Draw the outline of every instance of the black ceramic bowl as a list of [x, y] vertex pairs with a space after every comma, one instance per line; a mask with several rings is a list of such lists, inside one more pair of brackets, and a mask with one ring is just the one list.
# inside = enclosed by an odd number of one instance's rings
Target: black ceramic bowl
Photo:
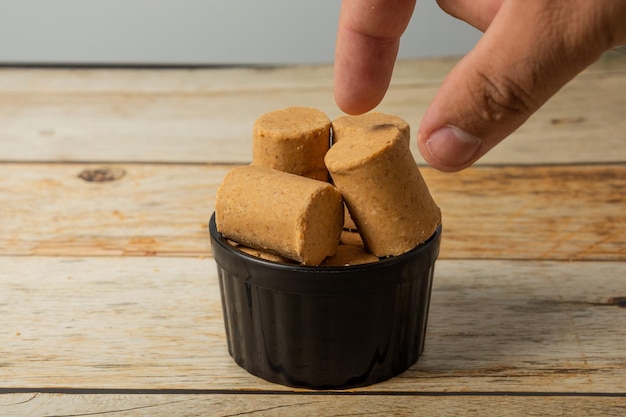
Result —
[[239, 365], [252, 374], [273, 382], [289, 386], [319, 389], [342, 389], [368, 385], [385, 380], [403, 372], [416, 362], [423, 351], [435, 260], [438, 256], [441, 226], [428, 241], [402, 255], [363, 265], [332, 267], [314, 267], [270, 262], [244, 253], [229, 244], [217, 230], [213, 214], [209, 226], [213, 253], [217, 266], [229, 353]]

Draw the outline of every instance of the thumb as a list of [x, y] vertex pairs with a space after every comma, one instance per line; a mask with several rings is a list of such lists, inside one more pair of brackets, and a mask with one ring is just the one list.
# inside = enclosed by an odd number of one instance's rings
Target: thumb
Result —
[[422, 120], [418, 135], [418, 146], [426, 161], [434, 167], [444, 171], [457, 171], [468, 167], [520, 126], [553, 95], [577, 74], [594, 61], [615, 41], [615, 36], [606, 36], [609, 17], [613, 13], [618, 16], [612, 28], [622, 27], [626, 2], [616, 2], [612, 0], [552, 0], [527, 2], [505, 1], [482, 38], [471, 52], [465, 56], [446, 78]]

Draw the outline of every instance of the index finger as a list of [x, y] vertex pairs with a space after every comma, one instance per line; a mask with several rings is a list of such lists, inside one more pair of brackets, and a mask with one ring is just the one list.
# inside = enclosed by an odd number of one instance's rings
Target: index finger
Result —
[[400, 38], [408, 24], [415, 6], [415, 0], [343, 0], [340, 13], [335, 56], [335, 99], [339, 107], [348, 114], [363, 113], [375, 107], [383, 98], [388, 88], [399, 47]]

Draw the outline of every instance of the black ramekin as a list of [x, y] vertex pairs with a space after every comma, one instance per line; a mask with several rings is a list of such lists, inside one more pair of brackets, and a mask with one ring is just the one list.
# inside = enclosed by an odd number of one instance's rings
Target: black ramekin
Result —
[[315, 267], [270, 262], [247, 254], [230, 245], [216, 229], [214, 214], [209, 224], [213, 255], [216, 260], [229, 353], [239, 365], [252, 374], [272, 382], [294, 387], [318, 389], [342, 389], [368, 385], [388, 379], [403, 372], [416, 362], [423, 350], [435, 261], [438, 255], [441, 232], [440, 226], [430, 239], [407, 253], [370, 264], [335, 267]]

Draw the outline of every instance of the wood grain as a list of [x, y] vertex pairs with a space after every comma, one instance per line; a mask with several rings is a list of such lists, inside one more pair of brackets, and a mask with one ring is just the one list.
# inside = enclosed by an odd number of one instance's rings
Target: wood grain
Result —
[[0, 411], [3, 416], [44, 416], [109, 415], [169, 417], [208, 415], [213, 416], [231, 416], [252, 415], [256, 416], [289, 417], [296, 415], [323, 417], [356, 416], [413, 416], [417, 415], [482, 417], [486, 415], [511, 416], [566, 416], [577, 417], [600, 416], [622, 416], [626, 405], [626, 398], [586, 397], [523, 396], [469, 395], [465, 396], [445, 395], [396, 396], [374, 395], [363, 396], [357, 395], [329, 396], [325, 395], [229, 394], [152, 394], [89, 394], [48, 394], [26, 393], [0, 395]]
[[[292, 389], [262, 381], [239, 368], [227, 353], [215, 263], [212, 259], [141, 257], [66, 258], [62, 257], [3, 257], [0, 272], [0, 374], [0, 389], [14, 388], [111, 389], [263, 390], [288, 392]], [[394, 379], [355, 392], [493, 392], [626, 393], [626, 355], [622, 347], [626, 336], [626, 310], [610, 300], [626, 295], [626, 262], [465, 261], [443, 260], [437, 263], [425, 353], [414, 367]]]
[[[332, 96], [332, 65], [311, 67], [149, 70], [97, 69], [0, 69], [0, 161], [180, 162], [245, 163], [251, 160], [251, 131], [254, 120], [267, 111], [294, 105], [317, 107], [333, 118], [340, 114]], [[483, 159], [478, 164], [529, 164], [595, 162], [614, 162], [626, 153], [626, 120], [623, 116], [626, 85], [626, 57], [608, 53], [602, 60], [580, 75], [561, 91], [517, 132]], [[415, 134], [422, 116], [446, 74], [458, 60], [452, 59], [402, 61], [398, 63], [389, 92], [378, 110], [398, 115], [409, 121]], [[423, 163], [413, 139], [412, 146], [418, 162]]]
[[[78, 164], [0, 164], [0, 198], [3, 203], [3, 217], [0, 232], [0, 254], [9, 255], [134, 256], [177, 256], [194, 257], [211, 255], [206, 225], [213, 210], [216, 190], [223, 177], [233, 166], [149, 164], [113, 164], [104, 167], [124, 173], [119, 179], [107, 182], [88, 182], [78, 176], [86, 170], [100, 169], [100, 165]], [[626, 260], [626, 214], [625, 210], [626, 165], [589, 166], [478, 167], [456, 174], [446, 174], [424, 167], [422, 172], [443, 213], [444, 231], [441, 258], [495, 259]]]
[[[473, 168], [457, 174], [444, 174], [425, 167], [421, 170], [445, 217], [442, 251], [436, 268], [425, 354], [411, 369], [390, 381], [350, 391], [318, 393], [279, 386], [252, 376], [233, 362], [227, 351], [215, 262], [211, 257], [206, 224], [212, 212], [217, 187], [230, 168], [250, 161], [250, 132], [253, 121], [263, 112], [293, 105], [317, 106], [333, 117], [340, 114], [332, 99], [332, 66], [266, 68], [175, 69], [165, 70], [0, 68], [0, 385], [0, 416], [126, 415], [130, 416], [239, 415], [431, 415], [435, 416], [530, 415], [560, 416], [623, 415], [626, 408], [626, 211], [626, 117], [626, 56], [608, 53], [563, 89], [524, 126]], [[380, 111], [397, 114], [411, 123], [414, 135], [426, 107], [457, 59], [400, 61]]]

